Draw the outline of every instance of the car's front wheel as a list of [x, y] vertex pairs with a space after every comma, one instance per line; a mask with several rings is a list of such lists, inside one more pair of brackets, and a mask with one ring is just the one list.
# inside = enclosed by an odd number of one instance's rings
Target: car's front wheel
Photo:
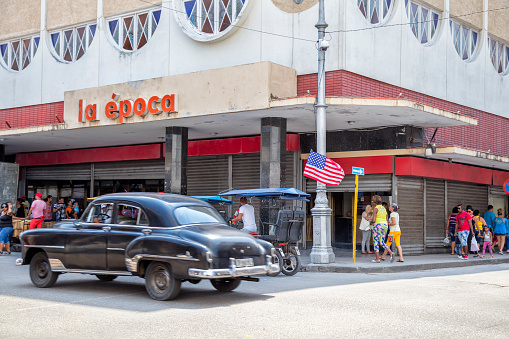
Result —
[[96, 275], [96, 276], [100, 281], [104, 281], [106, 282], [115, 280], [118, 277], [115, 275]]
[[148, 293], [153, 299], [162, 301], [174, 299], [179, 294], [181, 285], [181, 280], [175, 279], [169, 264], [161, 262], [151, 262], [147, 269], [145, 277], [145, 286]]
[[238, 287], [240, 285], [241, 281], [240, 279], [211, 279], [211, 283], [215, 289], [221, 292], [228, 292], [232, 291]]
[[59, 274], [51, 271], [51, 267], [47, 255], [43, 252], [39, 252], [31, 259], [30, 264], [30, 277], [33, 283], [37, 287], [44, 288], [53, 286], [57, 279]]

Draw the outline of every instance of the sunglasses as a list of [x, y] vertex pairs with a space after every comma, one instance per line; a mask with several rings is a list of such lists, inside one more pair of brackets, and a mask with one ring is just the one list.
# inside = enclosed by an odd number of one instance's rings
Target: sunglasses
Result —
[[1, 208], [8, 208], [8, 206], [6, 205], [2, 205]]

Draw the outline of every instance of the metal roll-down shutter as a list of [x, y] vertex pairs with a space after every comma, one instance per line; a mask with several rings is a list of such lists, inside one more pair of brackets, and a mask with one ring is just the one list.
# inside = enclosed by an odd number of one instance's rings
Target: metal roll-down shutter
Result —
[[402, 177], [398, 177], [398, 200], [400, 220], [401, 236], [401, 243], [404, 254], [420, 254], [424, 252], [424, 231], [423, 227], [424, 213], [424, 184], [422, 178]]
[[425, 243], [426, 247], [443, 247], [443, 240], [445, 236], [445, 227], [446, 223], [445, 208], [445, 185], [444, 181], [426, 179], [425, 183], [426, 195], [426, 211], [425, 209], [426, 217], [426, 224], [425, 229], [426, 239]]

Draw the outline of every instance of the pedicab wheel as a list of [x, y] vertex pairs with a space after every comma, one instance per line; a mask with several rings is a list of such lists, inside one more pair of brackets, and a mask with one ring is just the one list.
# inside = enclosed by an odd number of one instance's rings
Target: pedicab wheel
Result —
[[151, 262], [147, 269], [145, 277], [145, 285], [147, 293], [155, 300], [164, 301], [174, 299], [179, 294], [181, 285], [181, 280], [175, 279], [169, 264], [161, 262]]
[[219, 291], [220, 292], [228, 292], [232, 291], [238, 287], [240, 285], [241, 281], [240, 279], [211, 279], [211, 283], [215, 289]]
[[59, 273], [52, 272], [47, 255], [43, 252], [39, 252], [31, 259], [30, 266], [30, 277], [33, 283], [36, 287], [45, 288], [53, 286], [56, 281], [58, 277]]
[[115, 275], [96, 275], [96, 276], [100, 281], [104, 281], [106, 282], [115, 280], [118, 277]]
[[286, 258], [283, 259], [281, 265], [281, 269], [282, 273], [288, 276], [292, 276], [294, 275], [300, 270], [301, 264], [300, 256], [298, 255], [294, 249], [291, 249]]
[[277, 249], [276, 251], [276, 255], [274, 259], [274, 264], [276, 264], [279, 266], [280, 270], [279, 272], [271, 273], [267, 273], [267, 276], [274, 277], [280, 274], [282, 270], [282, 263], [283, 259], [282, 259], [281, 255]]

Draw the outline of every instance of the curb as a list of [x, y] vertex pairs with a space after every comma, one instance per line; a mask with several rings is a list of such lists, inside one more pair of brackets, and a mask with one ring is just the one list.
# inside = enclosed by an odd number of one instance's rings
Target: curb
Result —
[[499, 259], [493, 259], [475, 260], [452, 262], [417, 264], [398, 265], [392, 264], [389, 266], [368, 267], [352, 266], [348, 266], [336, 264], [307, 264], [302, 266], [300, 272], [307, 272], [338, 273], [392, 273], [438, 269], [458, 267], [464, 267], [482, 265], [493, 265], [509, 263], [509, 258], [501, 258]]

